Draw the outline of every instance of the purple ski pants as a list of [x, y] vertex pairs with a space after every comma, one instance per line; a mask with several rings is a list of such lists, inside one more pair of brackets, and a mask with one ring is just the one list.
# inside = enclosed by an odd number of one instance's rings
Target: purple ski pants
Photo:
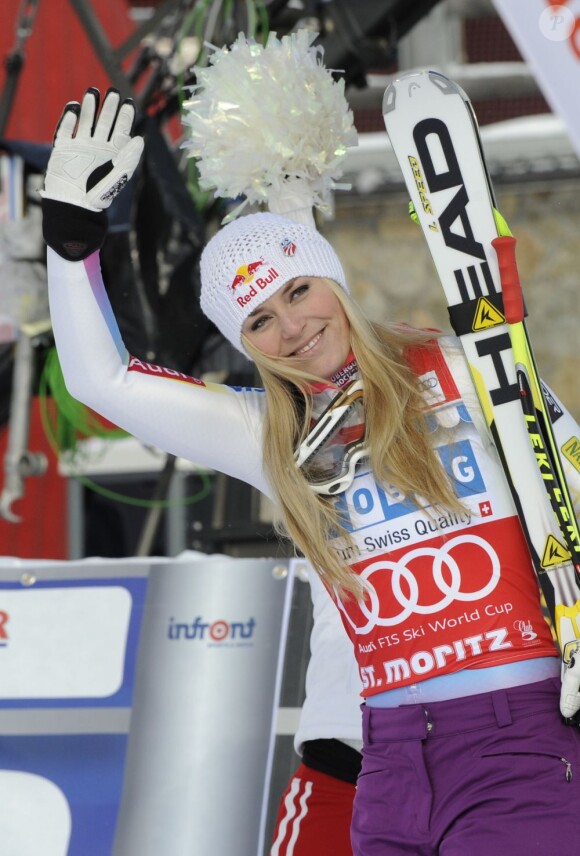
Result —
[[537, 683], [449, 701], [387, 709], [363, 707], [363, 762], [355, 799], [351, 835], [354, 856], [394, 856], [399, 853], [421, 856], [574, 856], [579, 853], [580, 817], [580, 729], [565, 725], [559, 715], [559, 681], [551, 679]]

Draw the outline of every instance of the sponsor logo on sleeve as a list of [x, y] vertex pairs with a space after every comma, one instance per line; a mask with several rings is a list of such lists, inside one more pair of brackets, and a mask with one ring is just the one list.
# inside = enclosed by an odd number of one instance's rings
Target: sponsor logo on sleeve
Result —
[[128, 371], [135, 371], [143, 374], [161, 376], [169, 379], [176, 380], [198, 386], [205, 387], [206, 385], [202, 380], [192, 377], [178, 371], [147, 362], [141, 360], [135, 357], [130, 357]]

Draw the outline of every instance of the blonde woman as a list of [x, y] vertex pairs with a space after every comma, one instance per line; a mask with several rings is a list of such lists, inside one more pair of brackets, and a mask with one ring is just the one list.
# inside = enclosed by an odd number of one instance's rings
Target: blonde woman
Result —
[[[98, 249], [106, 228], [104, 210], [137, 165], [141, 144], [131, 134], [133, 107], [109, 92], [97, 121], [95, 91], [88, 91], [82, 106], [65, 109], [47, 173], [43, 200], [53, 329], [69, 392], [145, 442], [247, 481], [277, 501], [281, 526], [315, 566], [351, 640], [363, 687], [363, 761], [355, 798], [351, 835], [355, 856], [490, 854], [572, 853], [575, 828], [573, 805], [580, 795], [578, 731], [563, 724], [559, 714], [559, 659], [539, 603], [538, 589], [522, 530], [457, 341], [401, 326], [378, 327], [363, 317], [350, 297], [344, 271], [330, 244], [315, 230], [273, 213], [250, 214], [225, 226], [208, 243], [201, 260], [202, 308], [226, 338], [258, 365], [264, 389], [241, 390], [210, 384], [132, 358], [121, 342], [100, 277]], [[570, 418], [564, 411], [555, 428], [570, 435]]]

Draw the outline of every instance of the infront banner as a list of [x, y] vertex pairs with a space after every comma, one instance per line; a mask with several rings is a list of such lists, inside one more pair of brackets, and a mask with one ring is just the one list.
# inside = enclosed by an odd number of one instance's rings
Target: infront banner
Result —
[[538, 84], [554, 113], [560, 116], [566, 125], [576, 154], [580, 157], [580, 112], [578, 108], [578, 92], [580, 84], [580, 0], [566, 0], [560, 3], [552, 3], [547, 0], [494, 0], [496, 9], [525, 61], [529, 64]]
[[251, 856], [262, 853], [280, 684], [292, 593], [292, 578], [286, 564], [269, 559], [234, 559], [208, 556], [206, 561], [194, 563], [180, 562], [151, 570], [141, 638], [122, 803], [113, 856], [202, 856]]
[[93, 559], [76, 562], [47, 562], [0, 558], [0, 852], [1, 856], [159, 856], [195, 856], [202, 853], [256, 856], [262, 853], [279, 695], [293, 584], [292, 563], [267, 559], [235, 559], [186, 552], [176, 559]]

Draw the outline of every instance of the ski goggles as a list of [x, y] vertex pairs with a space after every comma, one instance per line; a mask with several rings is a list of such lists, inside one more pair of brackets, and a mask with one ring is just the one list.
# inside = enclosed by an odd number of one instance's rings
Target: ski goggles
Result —
[[347, 384], [334, 398], [316, 421], [307, 435], [295, 452], [295, 462], [316, 494], [334, 495], [343, 491], [352, 483], [356, 464], [362, 457], [366, 456], [363, 387], [361, 380], [354, 380]]

